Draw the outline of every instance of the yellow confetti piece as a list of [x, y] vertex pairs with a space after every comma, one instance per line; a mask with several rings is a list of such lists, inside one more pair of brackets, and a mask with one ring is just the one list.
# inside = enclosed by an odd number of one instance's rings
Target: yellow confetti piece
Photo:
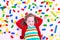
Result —
[[49, 40], [53, 40], [56, 36], [55, 35], [53, 36], [47, 35], [49, 36]]
[[21, 2], [17, 2], [18, 6], [19, 5], [23, 4]]
[[30, 3], [30, 0], [27, 0], [26, 4]]
[[3, 34], [3, 32], [0, 32], [0, 34]]
[[16, 21], [15, 19], [13, 23], [14, 23], [15, 25]]
[[48, 17], [51, 17], [51, 14], [48, 14]]
[[60, 40], [60, 38], [55, 39], [58, 40]]
[[9, 10], [10, 10], [10, 7], [6, 8]]
[[60, 11], [57, 11], [56, 14], [60, 14]]
[[54, 3], [52, 2], [48, 2], [48, 5], [52, 5]]
[[38, 12], [36, 13], [39, 15], [42, 13]]
[[1, 12], [4, 13], [5, 13], [5, 9]]
[[56, 6], [58, 6], [57, 2], [55, 5]]
[[51, 18], [51, 21], [54, 21], [54, 18]]
[[57, 14], [53, 11], [51, 11], [51, 14], [56, 17], [57, 17]]
[[0, 18], [0, 21], [3, 22], [4, 22], [4, 19], [2, 18]]
[[6, 32], [10, 31], [8, 30], [10, 29], [6, 28]]
[[21, 17], [25, 17], [25, 15], [21, 13], [20, 15]]
[[2, 24], [2, 27], [6, 26], [4, 25], [6, 24]]
[[16, 33], [16, 36], [18, 36], [18, 33]]
[[10, 0], [10, 2], [13, 6], [15, 0]]

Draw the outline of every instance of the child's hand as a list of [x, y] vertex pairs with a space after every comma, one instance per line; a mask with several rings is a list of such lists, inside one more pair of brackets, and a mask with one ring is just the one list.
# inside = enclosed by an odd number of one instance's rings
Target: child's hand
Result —
[[20, 35], [20, 39], [23, 39], [25, 37], [21, 36]]
[[23, 40], [25, 39], [20, 39]]

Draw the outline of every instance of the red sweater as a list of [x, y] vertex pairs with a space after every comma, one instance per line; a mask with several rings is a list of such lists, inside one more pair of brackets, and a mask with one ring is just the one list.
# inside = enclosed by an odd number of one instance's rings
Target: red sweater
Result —
[[[20, 29], [22, 29], [22, 32], [20, 38], [23, 39], [24, 37], [25, 31], [26, 33], [27, 25], [23, 25], [21, 24], [24, 20], [24, 18], [20, 19], [16, 22], [16, 24]], [[38, 34], [41, 40], [42, 37], [39, 27], [42, 23], [43, 20], [41, 18], [37, 17], [36, 17], [38, 21], [38, 22], [33, 25], [35, 25], [38, 32]]]

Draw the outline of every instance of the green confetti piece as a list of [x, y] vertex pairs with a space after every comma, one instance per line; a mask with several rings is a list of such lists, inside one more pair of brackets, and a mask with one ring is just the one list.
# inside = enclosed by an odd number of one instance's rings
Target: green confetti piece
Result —
[[42, 25], [46, 27], [47, 25], [48, 24], [44, 24]]
[[1, 7], [1, 3], [0, 5]]
[[16, 6], [12, 6], [12, 8], [16, 8]]
[[35, 3], [32, 3], [32, 5], [37, 6]]
[[6, 14], [2, 14], [2, 17], [6, 16], [4, 15]]
[[49, 6], [52, 7], [52, 5]]
[[37, 13], [37, 11], [34, 12]]
[[4, 7], [2, 7], [2, 12], [4, 9]]
[[47, 19], [48, 22], [50, 22], [50, 19]]
[[53, 20], [56, 21], [56, 20], [57, 19]]
[[49, 14], [45, 14], [46, 18], [48, 15]]
[[30, 9], [31, 5], [30, 6], [29, 4], [28, 9]]
[[42, 16], [39, 17], [42, 18]]
[[21, 0], [21, 1], [22, 1], [23, 0]]
[[1, 29], [0, 32], [2, 31]]
[[7, 23], [8, 23], [7, 19], [6, 22]]
[[13, 26], [15, 25], [11, 25], [11, 28], [15, 27]]

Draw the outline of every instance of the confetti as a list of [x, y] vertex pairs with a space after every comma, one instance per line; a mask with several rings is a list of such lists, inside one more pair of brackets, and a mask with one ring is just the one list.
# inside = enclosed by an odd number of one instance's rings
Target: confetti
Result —
[[43, 24], [43, 26], [47, 26], [47, 24]]
[[15, 34], [13, 31], [11, 34]]
[[46, 29], [47, 28], [43, 28], [42, 31], [45, 31]]
[[13, 39], [14, 37], [11, 35], [10, 37]]
[[54, 33], [56, 33], [57, 29], [57, 24], [55, 27]]

